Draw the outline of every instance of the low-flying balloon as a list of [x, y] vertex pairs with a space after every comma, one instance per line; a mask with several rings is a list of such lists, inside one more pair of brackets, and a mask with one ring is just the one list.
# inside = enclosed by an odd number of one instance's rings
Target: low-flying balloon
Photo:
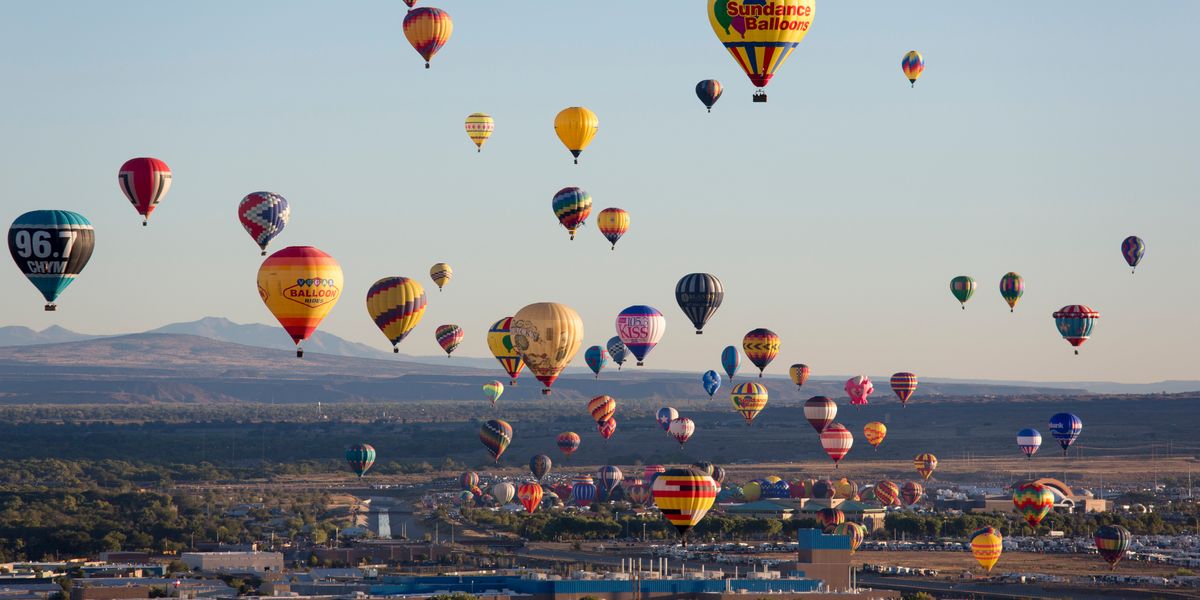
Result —
[[669, 430], [669, 423], [680, 416], [678, 411], [671, 407], [663, 407], [658, 410], [656, 414], [656, 421], [661, 428], [665, 431]]
[[584, 327], [578, 313], [568, 306], [557, 303], [542, 302], [525, 306], [513, 318], [510, 329], [513, 346], [535, 377], [544, 384], [543, 395], [550, 395], [551, 387], [563, 370], [574, 358], [582, 342]]
[[617, 428], [617, 422], [615, 417], [610, 417], [603, 422], [597, 424], [597, 428], [598, 432], [603, 439], [607, 441], [609, 439], [613, 436]]
[[517, 496], [522, 505], [529, 514], [533, 514], [541, 503], [544, 493], [542, 486], [540, 484], [532, 482], [528, 482], [520, 485], [517, 492]]
[[1024, 279], [1020, 274], [1013, 272], [1008, 272], [1002, 278], [1000, 282], [1000, 293], [1002, 297], [1010, 307], [1010, 313], [1015, 311], [1015, 307], [1024, 293]]
[[722, 384], [722, 379], [719, 373], [714, 370], [708, 370], [702, 376], [702, 384], [703, 388], [711, 398], [718, 391]]
[[1031, 428], [1027, 428], [1020, 430], [1017, 434], [1017, 444], [1024, 455], [1029, 459], [1038, 451], [1042, 442], [1042, 436], [1038, 430]]
[[494, 408], [498, 399], [500, 398], [504, 391], [504, 385], [499, 381], [494, 380], [487, 383], [483, 384], [482, 388], [486, 397], [490, 400], [491, 406]]
[[579, 157], [582, 152], [592, 141], [598, 130], [598, 118], [595, 113], [584, 107], [569, 107], [559, 112], [555, 117], [554, 128], [559, 139], [574, 157], [574, 163], [578, 164]]
[[575, 505], [582, 508], [586, 508], [592, 504], [595, 499], [597, 491], [597, 487], [590, 475], [585, 475], [574, 478], [572, 485], [571, 498]]
[[1137, 267], [1144, 255], [1146, 246], [1144, 241], [1140, 237], [1134, 236], [1130, 236], [1124, 239], [1121, 246], [1121, 251], [1124, 258], [1131, 269], [1131, 273], [1135, 272]]
[[1082, 427], [1082, 422], [1079, 417], [1071, 413], [1057, 413], [1050, 418], [1049, 423], [1049, 427], [1051, 434], [1059, 443], [1062, 448], [1065, 457], [1072, 443], [1079, 437]]
[[911, 50], [905, 54], [902, 60], [902, 69], [906, 78], [910, 81], [910, 87], [915, 87], [915, 83], [922, 73], [924, 69], [924, 62], [923, 58], [919, 52], [915, 50]]
[[804, 405], [804, 415], [806, 419], [819, 434], [836, 418], [837, 410], [836, 402], [824, 396], [814, 396], [806, 401]]
[[568, 431], [559, 434], [556, 439], [557, 447], [567, 456], [569, 456], [579, 449], [581, 442], [581, 438], [577, 433]]
[[723, 285], [716, 276], [706, 273], [691, 273], [681, 278], [676, 285], [675, 294], [677, 303], [696, 329], [696, 335], [702, 334], [703, 327], [721, 305], [724, 295]]
[[652, 483], [652, 497], [661, 514], [675, 527], [686, 545], [687, 534], [707, 513], [714, 503], [719, 487], [709, 476], [690, 468], [674, 468], [659, 474]]
[[858, 375], [847, 380], [844, 386], [844, 390], [850, 398], [850, 404], [856, 406], [869, 404], [869, 396], [874, 392], [874, 387], [869, 377], [862, 375]]
[[427, 305], [427, 298], [423, 287], [416, 281], [406, 277], [385, 277], [375, 282], [367, 293], [366, 304], [369, 315], [388, 340], [392, 343], [394, 352], [399, 353], [397, 345], [408, 336], [422, 319]]
[[464, 490], [469, 490], [478, 486], [480, 479], [478, 473], [471, 471], [465, 471], [459, 475], [459, 479], [460, 487]]
[[737, 373], [740, 366], [740, 354], [735, 346], [730, 345], [723, 349], [721, 356], [721, 362], [722, 366], [731, 381]]
[[511, 482], [498, 482], [492, 486], [491, 491], [492, 496], [501, 507], [509, 503], [516, 497], [517, 489]]
[[1079, 355], [1078, 347], [1082, 345], [1091, 335], [1095, 322], [1100, 316], [1098, 312], [1085, 305], [1068, 305], [1053, 313], [1056, 326], [1061, 336], [1075, 348], [1074, 354]]
[[846, 536], [850, 539], [851, 555], [859, 548], [865, 536], [865, 527], [857, 523], [849, 522], [844, 522], [835, 526], [833, 530], [833, 534]]
[[807, 381], [810, 375], [810, 369], [808, 365], [804, 364], [793, 364], [789, 369], [789, 375], [793, 383], [798, 387], [802, 387]]
[[1049, 513], [1053, 506], [1054, 498], [1052, 491], [1043, 484], [1034, 482], [1025, 482], [1015, 486], [1013, 493], [1013, 503], [1019, 512], [1032, 529], [1036, 530], [1045, 516]]
[[375, 462], [376, 454], [374, 447], [368, 444], [361, 443], [350, 446], [345, 452], [345, 459], [354, 473], [361, 479]]
[[920, 502], [924, 495], [924, 488], [921, 483], [913, 481], [908, 481], [901, 487], [900, 496], [904, 506], [910, 507]]
[[898, 505], [900, 491], [900, 487], [895, 483], [889, 480], [883, 480], [876, 483], [873, 488], [873, 492], [876, 499], [883, 507]]
[[699, 82], [696, 86], [695, 91], [698, 98], [706, 107], [708, 112], [711, 113], [711, 109], [719, 99], [723, 92], [723, 88], [719, 81], [712, 79], [707, 79]]
[[668, 434], [678, 442], [681, 449], [695, 432], [695, 424], [691, 419], [684, 417], [673, 419], [668, 427]]
[[829, 458], [835, 462], [835, 468], [840, 468], [840, 461], [843, 459], [853, 446], [853, 437], [851, 432], [843, 425], [839, 423], [831, 423], [820, 433], [820, 439], [822, 446]]
[[89, 261], [94, 249], [95, 234], [92, 224], [83, 216], [74, 212], [58, 210], [37, 210], [21, 214], [9, 227], [8, 244], [11, 255], [18, 268], [42, 295], [46, 302], [44, 308], [47, 312], [56, 310], [55, 300], [81, 273]]
[[549, 473], [552, 467], [552, 461], [550, 457], [544, 454], [539, 454], [532, 457], [529, 464], [530, 471], [534, 478], [540, 481]]
[[748, 426], [752, 424], [753, 420], [765, 407], [769, 400], [767, 387], [752, 381], [735, 385], [731, 392], [731, 400], [734, 410], [742, 415]]
[[990, 572], [999, 559], [1003, 551], [1003, 545], [1001, 536], [997, 532], [984, 532], [972, 537], [970, 543], [973, 556], [978, 563], [986, 572]]
[[616, 408], [616, 401], [611, 396], [605, 395], [593, 397], [588, 403], [587, 409], [593, 420], [598, 424], [602, 424], [614, 416]]
[[573, 240], [577, 229], [585, 225], [592, 208], [592, 199], [586, 191], [578, 187], [567, 187], [556, 192], [552, 199], [552, 210], [562, 226], [569, 232], [571, 241]]
[[643, 366], [644, 360], [662, 338], [665, 333], [665, 318], [662, 313], [653, 307], [644, 305], [635, 305], [626, 308], [618, 314], [615, 325], [618, 336], [627, 349], [637, 360], [637, 366]]
[[918, 387], [918, 379], [916, 375], [910, 372], [897, 372], [890, 377], [890, 387], [903, 406], [907, 406], [906, 405]]
[[839, 509], [828, 507], [820, 508], [816, 513], [816, 520], [827, 530], [845, 522], [845, 513]]
[[410, 44], [425, 61], [425, 69], [430, 68], [430, 62], [434, 55], [448, 42], [453, 30], [453, 23], [449, 15], [441, 9], [430, 7], [421, 7], [409, 11], [404, 18], [402, 26], [404, 35]]
[[953, 278], [950, 283], [950, 289], [953, 295], [960, 303], [964, 311], [965, 309], [965, 304], [971, 297], [974, 293], [977, 286], [976, 282], [972, 277], [960, 275]]
[[435, 338], [440, 347], [445, 351], [449, 358], [454, 350], [458, 347], [465, 335], [461, 327], [455, 324], [445, 324], [437, 327], [435, 331]]
[[781, 341], [778, 335], [766, 328], [758, 328], [747, 333], [743, 339], [743, 350], [750, 361], [760, 369], [760, 379], [765, 369], [778, 354], [781, 347]]
[[620, 484], [624, 478], [622, 471], [617, 467], [613, 465], [607, 465], [599, 468], [597, 472], [596, 480], [599, 484], [601, 489], [605, 492], [606, 496], [611, 494], [618, 484]]
[[481, 442], [497, 464], [500, 457], [511, 442], [513, 434], [513, 430], [511, 426], [503, 420], [493, 419], [485, 422], [481, 427], [479, 437]]
[[877, 451], [878, 446], [884, 441], [887, 433], [887, 428], [885, 424], [877, 421], [867, 423], [864, 427], [864, 436], [870, 445]]
[[131, 203], [139, 215], [143, 216], [143, 226], [147, 225], [149, 216], [168, 192], [172, 182], [172, 172], [165, 162], [156, 158], [141, 157], [128, 160], [121, 166], [118, 176], [118, 183], [125, 196]]
[[269, 192], [256, 192], [247, 195], [239, 203], [237, 213], [239, 221], [245, 230], [260, 248], [261, 254], [265, 257], [267, 245], [286, 227], [290, 217], [290, 207], [288, 202], [283, 196]]
[[1132, 537], [1129, 530], [1120, 525], [1110, 524], [1099, 527], [1094, 536], [1095, 545], [1099, 554], [1109, 565], [1111, 570], [1115, 570], [1117, 564], [1129, 548]]
[[925, 481], [928, 481], [938, 466], [938, 460], [936, 456], [930, 453], [923, 453], [916, 456], [913, 460], [914, 469], [922, 476]]
[[[258, 272], [257, 284], [261, 299], [297, 345], [297, 357], [304, 356], [300, 343], [311, 336], [323, 319], [336, 304], [344, 287], [342, 271], [336, 260], [332, 257], [316, 248], [307, 246], [299, 247], [293, 246], [275, 252], [262, 263]], [[371, 302], [368, 294], [368, 307]]]
[[618, 365], [618, 370], [620, 370], [622, 365], [627, 360], [628, 351], [617, 335], [608, 340], [606, 345], [609, 354], [612, 361]]
[[606, 350], [598, 345], [595, 345], [588, 348], [585, 352], [585, 364], [594, 372], [596, 379], [607, 364], [609, 356]]
[[615, 251], [615, 245], [619, 239], [628, 231], [630, 220], [628, 212], [620, 208], [610, 207], [602, 210], [599, 214], [597, 220], [597, 226], [602, 235], [612, 244], [610, 249]]
[[495, 125], [494, 119], [489, 115], [485, 113], [472, 113], [466, 118], [465, 125], [465, 130], [471, 140], [477, 147], [477, 152], [481, 152], [482, 147], [490, 137], [494, 131]]

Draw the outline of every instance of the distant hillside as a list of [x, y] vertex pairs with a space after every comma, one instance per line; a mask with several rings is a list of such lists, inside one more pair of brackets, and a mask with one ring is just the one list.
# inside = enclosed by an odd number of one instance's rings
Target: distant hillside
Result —
[[77, 333], [58, 326], [52, 326], [40, 332], [24, 326], [6, 326], [0, 328], [0, 347], [20, 346], [78, 341], [100, 337]]

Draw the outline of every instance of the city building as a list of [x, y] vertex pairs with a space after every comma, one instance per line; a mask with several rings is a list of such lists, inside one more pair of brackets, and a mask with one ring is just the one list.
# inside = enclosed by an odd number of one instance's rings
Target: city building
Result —
[[247, 552], [186, 552], [181, 554], [180, 560], [190, 568], [197, 571], [218, 572], [249, 573], [278, 572], [283, 570], [284, 564], [283, 554], [276, 552], [268, 552], [251, 551]]

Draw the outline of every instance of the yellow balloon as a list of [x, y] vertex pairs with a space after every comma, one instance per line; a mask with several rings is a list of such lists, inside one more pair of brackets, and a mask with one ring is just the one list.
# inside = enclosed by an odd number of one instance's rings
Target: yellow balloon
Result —
[[445, 284], [449, 282], [453, 276], [453, 270], [449, 264], [445, 263], [437, 263], [430, 268], [430, 277], [435, 283], [441, 291]]
[[322, 320], [336, 304], [344, 285], [342, 271], [337, 261], [317, 248], [306, 246], [299, 247], [293, 246], [276, 252], [263, 261], [258, 272], [257, 283], [260, 296], [266, 306], [297, 344], [297, 357], [303, 357], [303, 351], [299, 346], [301, 342], [311, 336]]
[[887, 433], [887, 428], [885, 424], [877, 421], [867, 423], [864, 427], [864, 435], [870, 445], [876, 448], [882, 443]]
[[990, 572], [999, 559], [1003, 551], [1002, 544], [1002, 539], [998, 534], [992, 533], [983, 533], [974, 537], [971, 541], [972, 554], [979, 564], [988, 572]]
[[477, 151], [481, 152], [482, 147], [494, 131], [494, 119], [485, 113], [473, 113], [467, 117], [465, 124], [465, 129], [471, 139], [477, 147]]
[[772, 0], [768, 3], [752, 5], [740, 0], [708, 0], [708, 15], [715, 34], [758, 89], [754, 97], [754, 102], [766, 102], [766, 94], [762, 90], [808, 32], [815, 16], [815, 0]]
[[575, 164], [578, 164], [578, 158], [582, 151], [590, 144], [598, 129], [598, 117], [590, 110], [583, 107], [569, 107], [559, 112], [555, 119], [554, 125], [555, 131], [560, 140], [575, 157]]
[[368, 313], [384, 335], [392, 343], [394, 351], [398, 353], [397, 345], [416, 327], [423, 317], [427, 304], [427, 299], [423, 286], [413, 279], [402, 277], [385, 277], [375, 282], [368, 291], [366, 301]]
[[514, 315], [510, 329], [511, 340], [515, 349], [538, 380], [544, 384], [543, 395], [550, 395], [550, 388], [566, 366], [571, 362], [581, 346], [584, 333], [583, 323], [577, 312], [563, 304], [547, 302], [528, 305]]

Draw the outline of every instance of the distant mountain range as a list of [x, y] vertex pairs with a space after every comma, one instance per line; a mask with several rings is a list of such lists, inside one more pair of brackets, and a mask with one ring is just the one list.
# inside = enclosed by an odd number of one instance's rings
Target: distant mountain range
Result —
[[[88, 335], [53, 326], [39, 332], [23, 326], [0, 327], [0, 401], [19, 402], [12, 394], [14, 385], [45, 395], [47, 373], [55, 373], [55, 385], [64, 388], [57, 401], [112, 401], [125, 396], [158, 402], [170, 398], [221, 401], [262, 398], [262, 378], [297, 380], [321, 379], [321, 388], [337, 399], [380, 400], [476, 398], [480, 379], [505, 378], [492, 358], [397, 355], [320, 331], [304, 343], [305, 360], [294, 359], [292, 341], [280, 328], [261, 324], [238, 324], [224, 318], [208, 317], [196, 321], [172, 324], [139, 334], [112, 336]], [[1109, 382], [1025, 382], [921, 377], [920, 396], [981, 396], [1179, 393], [1200, 390], [1200, 381], [1167, 381], [1148, 384], [1128, 384]], [[618, 388], [629, 397], [662, 399], [695, 397], [700, 387], [696, 374], [638, 369], [606, 370], [599, 382], [579, 367], [568, 372], [554, 388], [560, 395], [586, 397]], [[817, 394], [839, 397], [845, 376], [813, 377], [802, 392], [787, 384], [772, 392], [772, 400], [800, 400]], [[375, 390], [381, 379], [404, 378], [405, 385]], [[69, 384], [78, 377], [97, 382], [85, 395], [79, 385]], [[152, 390], [169, 382], [174, 389], [164, 397]], [[296, 402], [315, 394], [311, 385], [295, 395]], [[878, 394], [887, 397], [886, 376], [880, 376]], [[529, 389], [539, 385], [527, 373], [520, 379]], [[121, 386], [139, 380], [142, 393]], [[101, 382], [115, 383], [116, 390], [105, 390]], [[271, 390], [269, 397], [289, 397]], [[147, 378], [154, 380], [155, 386], [144, 385]], [[70, 343], [70, 353], [60, 345]], [[79, 394], [96, 397], [85, 400]]]

